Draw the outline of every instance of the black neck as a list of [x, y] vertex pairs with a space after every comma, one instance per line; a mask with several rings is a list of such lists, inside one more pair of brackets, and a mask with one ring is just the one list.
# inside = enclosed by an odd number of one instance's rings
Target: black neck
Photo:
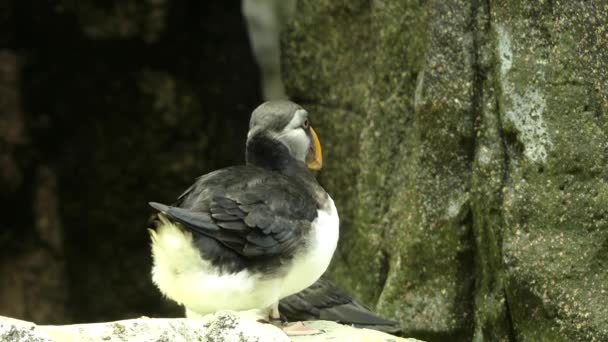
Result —
[[323, 207], [326, 203], [327, 195], [323, 189], [317, 182], [314, 173], [308, 169], [305, 163], [295, 159], [290, 155], [287, 147], [282, 143], [262, 134], [259, 134], [247, 140], [246, 153], [246, 161], [248, 165], [252, 165], [276, 172], [280, 173], [293, 179], [297, 182], [306, 185], [305, 188], [316, 201], [319, 207]]
[[256, 166], [290, 176], [299, 173], [303, 170], [308, 171], [304, 163], [295, 159], [291, 156], [287, 147], [278, 141], [264, 135], [259, 134], [247, 140], [246, 153], [246, 160], [247, 164]]

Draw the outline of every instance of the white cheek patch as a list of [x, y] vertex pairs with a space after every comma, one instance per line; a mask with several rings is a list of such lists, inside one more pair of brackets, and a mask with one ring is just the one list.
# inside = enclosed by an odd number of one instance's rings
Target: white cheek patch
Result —
[[294, 114], [294, 116], [288, 126], [294, 124], [293, 128], [300, 127], [301, 127], [305, 120], [307, 119], [308, 113], [306, 110], [302, 109], [298, 109]]
[[287, 146], [289, 150], [291, 155], [296, 159], [301, 161], [306, 162], [306, 158], [309, 148], [310, 144], [310, 140], [304, 130], [300, 128], [295, 128], [278, 136], [278, 140], [282, 142]]
[[298, 109], [291, 120], [286, 126], [280, 134], [278, 134], [276, 138], [287, 146], [291, 154], [295, 159], [306, 162], [306, 158], [309, 148], [311, 142], [304, 129], [302, 129], [303, 122], [307, 119], [308, 112], [303, 109]]

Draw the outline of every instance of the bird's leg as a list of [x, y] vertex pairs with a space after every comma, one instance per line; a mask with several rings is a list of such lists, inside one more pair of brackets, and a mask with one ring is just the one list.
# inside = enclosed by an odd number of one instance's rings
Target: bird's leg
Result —
[[279, 303], [277, 302], [275, 302], [272, 306], [271, 308], [270, 317], [271, 320], [280, 321], [281, 319], [281, 317], [279, 311]]
[[270, 308], [270, 312], [269, 316], [273, 324], [281, 328], [286, 335], [291, 336], [295, 336], [316, 335], [322, 333], [322, 331], [313, 328], [305, 325], [303, 322], [287, 323], [283, 324], [280, 314], [279, 309], [279, 303], [277, 300]]
[[297, 336], [314, 335], [322, 333], [322, 331], [313, 328], [305, 325], [303, 322], [297, 322], [284, 325], [281, 323], [278, 307], [278, 301], [270, 307], [265, 309], [255, 309], [243, 311], [239, 311], [238, 314], [241, 318], [252, 320], [261, 323], [268, 323], [281, 329], [287, 336]]

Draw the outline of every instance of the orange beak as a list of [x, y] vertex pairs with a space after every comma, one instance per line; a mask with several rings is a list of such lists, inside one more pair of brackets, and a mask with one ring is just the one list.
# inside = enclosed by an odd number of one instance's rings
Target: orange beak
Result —
[[318, 137], [316, 133], [312, 127], [310, 127], [311, 135], [312, 133], [313, 143], [311, 149], [308, 154], [307, 159], [307, 167], [312, 170], [320, 170], [322, 167], [322, 150], [320, 142]]

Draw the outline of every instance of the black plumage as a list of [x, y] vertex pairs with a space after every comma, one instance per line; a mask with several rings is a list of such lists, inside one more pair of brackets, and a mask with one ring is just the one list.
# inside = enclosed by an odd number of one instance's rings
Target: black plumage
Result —
[[[300, 239], [309, 229], [322, 204], [305, 180], [296, 181], [278, 173], [254, 166], [235, 166], [216, 171], [201, 177], [185, 192], [180, 196], [176, 204], [169, 206], [153, 202], [149, 204], [172, 220], [180, 223], [193, 233], [195, 243], [201, 246], [200, 253], [215, 266], [221, 267], [223, 271], [233, 273], [251, 267], [256, 270], [270, 270], [291, 258], [299, 248], [305, 248]], [[221, 246], [212, 241], [220, 242]]]
[[401, 331], [399, 322], [394, 321], [383, 318], [375, 314], [367, 307], [356, 300], [344, 290], [341, 289], [328, 279], [323, 276], [311, 286], [297, 293], [282, 299], [279, 304], [279, 310], [283, 318], [288, 321], [315, 320], [326, 320], [338, 322], [344, 324], [350, 324], [360, 328], [368, 328], [394, 334]]
[[337, 243], [339, 219], [333, 200], [317, 182], [313, 170], [319, 170], [322, 165], [321, 145], [315, 132], [309, 125], [308, 112], [290, 101], [274, 101], [262, 104], [252, 114], [246, 147], [246, 165], [224, 168], [199, 177], [171, 206], [151, 201], [150, 206], [159, 211], [157, 229], [151, 232], [153, 260], [152, 279], [163, 293], [186, 307], [187, 314], [201, 315], [223, 309], [245, 311], [254, 309], [268, 312], [277, 305], [279, 300], [312, 284], [327, 269]]

